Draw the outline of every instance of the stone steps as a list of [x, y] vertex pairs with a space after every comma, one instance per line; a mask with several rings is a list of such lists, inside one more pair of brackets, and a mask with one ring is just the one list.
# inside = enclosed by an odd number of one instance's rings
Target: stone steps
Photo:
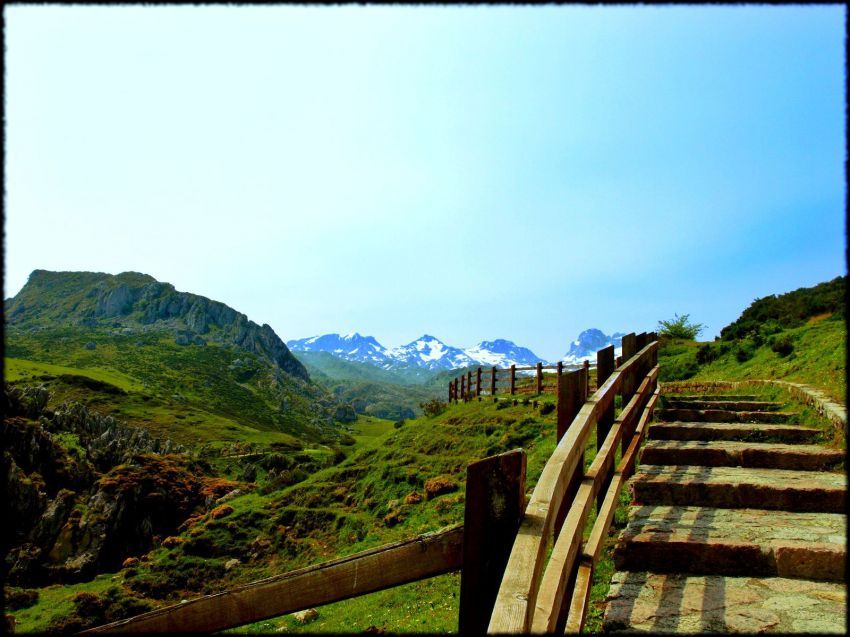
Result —
[[650, 440], [699, 440], [703, 441], [722, 440], [733, 440], [759, 442], [798, 443], [813, 443], [821, 438], [822, 432], [815, 428], [796, 425], [761, 423], [725, 423], [703, 422], [670, 422], [652, 424], [648, 430], [647, 435]]
[[613, 551], [616, 570], [643, 570], [659, 573], [682, 572], [711, 575], [759, 575], [835, 581], [843, 581], [846, 557], [845, 532], [847, 516], [833, 513], [800, 513], [754, 509], [724, 509], [693, 507], [646, 506], [630, 508], [630, 520]]
[[758, 396], [750, 394], [703, 394], [699, 395], [678, 395], [670, 396], [668, 400], [684, 400], [689, 401], [698, 400], [721, 401], [754, 401], [760, 398]]
[[728, 441], [678, 440], [651, 440], [643, 447], [640, 462], [647, 465], [683, 465], [749, 467], [816, 471], [832, 469], [844, 462], [845, 455], [843, 451], [815, 445]]
[[687, 633], [708, 632], [844, 632], [846, 619], [846, 472], [833, 470], [844, 465], [845, 452], [812, 444], [824, 438], [822, 430], [793, 423], [797, 414], [780, 411], [782, 404], [743, 395], [665, 396], [665, 409], [655, 412], [662, 422], [651, 424], [636, 475], [629, 481], [633, 500], [626, 529], [620, 534], [613, 555], [616, 571], [606, 601], [603, 631]]
[[665, 406], [669, 408], [681, 409], [704, 410], [717, 409], [731, 411], [777, 411], [782, 407], [782, 403], [766, 401], [725, 400], [721, 401], [672, 399], [667, 399]]
[[746, 423], [786, 423], [792, 420], [797, 414], [791, 412], [769, 411], [737, 411], [721, 409], [689, 409], [667, 408], [656, 411], [659, 420], [666, 421], [719, 422]]
[[796, 471], [781, 469], [751, 469], [736, 467], [713, 467], [678, 465], [643, 465], [630, 482], [634, 502], [642, 504], [717, 507], [726, 508], [758, 508], [775, 510], [843, 513], [846, 493], [846, 476], [841, 473]]
[[764, 578], [651, 573], [631, 571], [614, 573], [607, 598], [603, 626], [604, 633], [624, 630], [655, 633], [726, 633], [735, 632], [756, 633], [765, 632], [844, 633], [846, 628], [846, 586], [842, 583], [773, 577]]

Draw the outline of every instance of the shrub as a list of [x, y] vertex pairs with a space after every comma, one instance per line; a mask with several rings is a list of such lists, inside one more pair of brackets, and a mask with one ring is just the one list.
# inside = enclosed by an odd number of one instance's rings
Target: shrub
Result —
[[739, 362], [744, 362], [753, 358], [755, 351], [755, 347], [752, 340], [745, 340], [735, 345], [733, 350], [735, 358]]
[[426, 416], [433, 417], [438, 415], [447, 409], [447, 403], [435, 398], [429, 401], [419, 404]]
[[699, 365], [704, 365], [718, 359], [720, 355], [719, 349], [709, 344], [704, 344], [699, 347], [696, 353], [696, 360]]
[[457, 485], [449, 476], [443, 475], [426, 480], [424, 484], [427, 499], [431, 499], [441, 494], [453, 491], [457, 489]]
[[35, 589], [10, 588], [6, 590], [6, 600], [7, 607], [11, 610], [19, 610], [33, 606], [38, 601], [39, 595], [39, 591]]
[[396, 429], [400, 429], [406, 422], [407, 421], [403, 418], [399, 420], [395, 422], [394, 421], [393, 427]]
[[554, 411], [556, 407], [554, 403], [546, 402], [541, 405], [540, 410], [540, 415], [546, 415]]
[[778, 354], [781, 357], [785, 357], [789, 355], [793, 352], [794, 348], [790, 334], [782, 334], [772, 337], [769, 342], [771, 350]]
[[218, 507], [212, 510], [211, 515], [212, 519], [219, 519], [233, 513], [234, 510], [232, 506], [226, 504]]
[[661, 320], [658, 323], [658, 335], [670, 338], [674, 338], [690, 340], [695, 340], [698, 335], [704, 330], [704, 324], [689, 322], [689, 314], [685, 314], [680, 317], [676, 313], [673, 319], [667, 321]]

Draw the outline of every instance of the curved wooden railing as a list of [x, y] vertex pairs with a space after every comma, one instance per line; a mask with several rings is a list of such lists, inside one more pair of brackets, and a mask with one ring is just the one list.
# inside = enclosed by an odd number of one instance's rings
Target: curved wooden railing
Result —
[[[594, 393], [580, 408], [544, 468], [525, 511], [498, 593], [488, 630], [492, 633], [552, 632], [565, 624], [570, 605], [583, 616], [593, 567], [608, 529], [620, 490], [657, 397], [657, 342], [653, 335], [642, 334], [640, 340], [643, 347], [606, 378]], [[601, 503], [598, 524], [592, 531], [590, 542], [582, 549], [582, 535], [596, 495], [604, 491], [606, 496]], [[582, 471], [584, 455], [591, 433], [596, 425], [601, 445], [587, 473]], [[622, 394], [626, 405], [610, 427], [604, 426], [611, 413], [617, 393]], [[625, 453], [616, 473], [612, 474], [617, 444], [624, 441]], [[573, 616], [571, 626], [580, 628], [584, 619]], [[554, 537], [554, 545], [547, 563], [546, 555], [549, 542]], [[630, 347], [624, 343], [625, 357]], [[561, 523], [561, 511], [567, 513]]]

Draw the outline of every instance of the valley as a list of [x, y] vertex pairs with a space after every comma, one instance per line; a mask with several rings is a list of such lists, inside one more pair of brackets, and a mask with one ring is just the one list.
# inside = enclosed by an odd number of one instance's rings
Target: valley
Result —
[[[463, 522], [466, 467], [472, 461], [523, 447], [527, 454], [527, 490], [531, 492], [555, 447], [556, 398], [552, 393], [446, 404], [447, 385], [458, 373], [496, 359], [463, 359], [432, 337], [415, 340], [400, 364], [387, 365], [388, 355], [374, 339], [338, 354], [340, 335], [287, 347], [277, 336], [209, 300], [176, 292], [144, 275], [100, 275], [36, 271], [33, 284], [6, 303], [5, 402], [10, 418], [4, 419], [4, 461], [14, 477], [10, 513], [19, 521], [8, 532], [6, 613], [14, 617], [14, 632], [73, 632]], [[658, 356], [661, 382], [779, 378], [809, 383], [843, 398], [845, 334], [842, 278], [802, 295], [817, 301], [766, 300], [716, 343], [661, 337]], [[232, 632], [454, 632], [457, 628], [459, 574], [452, 573], [324, 606], [307, 623], [288, 615], [245, 626]], [[611, 344], [619, 355], [624, 335], [588, 330], [571, 343], [563, 360], [578, 361]], [[613, 566], [609, 555], [594, 573], [593, 604], [604, 598]], [[485, 349], [524, 350], [507, 340], [479, 343], [477, 357]], [[760, 396], [806, 410], [780, 391], [765, 388]], [[614, 514], [615, 530], [625, 526], [628, 498], [625, 493]], [[590, 466], [597, 441], [591, 436], [583, 465]], [[600, 626], [601, 609], [593, 606], [589, 627]], [[443, 359], [465, 364], [457, 367], [429, 364]], [[837, 435], [829, 444], [843, 448], [845, 440]], [[422, 364], [413, 364], [413, 352], [424, 353]], [[596, 520], [592, 509], [585, 535]], [[328, 349], [296, 350], [318, 344]]]

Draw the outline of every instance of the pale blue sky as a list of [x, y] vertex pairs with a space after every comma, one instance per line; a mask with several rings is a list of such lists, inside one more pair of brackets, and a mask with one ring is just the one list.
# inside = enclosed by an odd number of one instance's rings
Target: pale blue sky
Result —
[[394, 347], [428, 332], [457, 347], [500, 337], [514, 340], [548, 359], [558, 358], [581, 329], [648, 331], [678, 311], [708, 325], [707, 338], [713, 337], [755, 298], [823, 281], [844, 273], [844, 6], [620, 7], [223, 7], [6, 7], [6, 297], [15, 295], [33, 269], [146, 272], [177, 287], [225, 302], [288, 339], [328, 332], [360, 331]]

